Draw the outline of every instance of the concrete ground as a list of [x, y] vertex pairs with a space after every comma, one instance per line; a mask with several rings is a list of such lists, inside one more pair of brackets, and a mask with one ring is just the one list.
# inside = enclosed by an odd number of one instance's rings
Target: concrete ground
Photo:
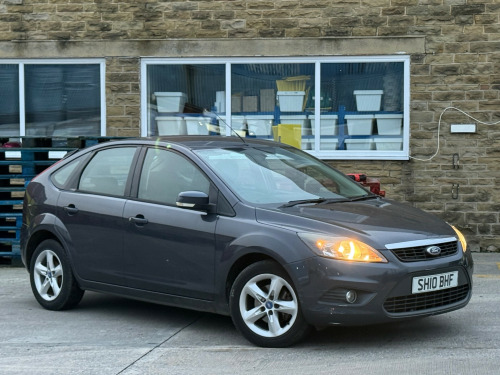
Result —
[[87, 293], [79, 306], [72, 311], [54, 312], [43, 310], [32, 296], [27, 272], [23, 268], [6, 267], [0, 268], [0, 375], [21, 374], [240, 374], [255, 373], [286, 374], [434, 374], [499, 374], [500, 364], [500, 254], [475, 253], [474, 297], [466, 308], [447, 314], [405, 323], [353, 328], [333, 328], [314, 333], [303, 342], [291, 348], [283, 349], [264, 349], [253, 346], [237, 333], [228, 317], [162, 306], [94, 293]]

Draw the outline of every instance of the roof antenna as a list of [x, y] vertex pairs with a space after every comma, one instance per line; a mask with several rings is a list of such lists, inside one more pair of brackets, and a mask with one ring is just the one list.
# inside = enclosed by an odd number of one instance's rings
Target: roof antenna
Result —
[[224, 120], [213, 111], [210, 111], [206, 109], [203, 110], [203, 115], [209, 117], [213, 119], [217, 119], [228, 127], [229, 127], [232, 132], [245, 144], [247, 144], [246, 143], [243, 137], [240, 136], [237, 131], [236, 131]]

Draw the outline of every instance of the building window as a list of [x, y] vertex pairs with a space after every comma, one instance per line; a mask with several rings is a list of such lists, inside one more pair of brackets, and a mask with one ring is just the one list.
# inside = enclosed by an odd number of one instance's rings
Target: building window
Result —
[[11, 62], [3, 64], [0, 60], [0, 137], [32, 136], [39, 137], [53, 137], [96, 136], [105, 135], [104, 61], [100, 60], [77, 60], [65, 61], [31, 60]]
[[406, 160], [409, 154], [409, 56], [374, 56], [370, 57], [295, 58], [281, 59], [260, 58], [246, 59], [142, 59], [142, 81], [148, 83], [142, 86], [142, 127], [141, 134], [145, 136], [182, 134], [231, 135], [269, 139], [293, 145], [323, 159], [369, 159]]

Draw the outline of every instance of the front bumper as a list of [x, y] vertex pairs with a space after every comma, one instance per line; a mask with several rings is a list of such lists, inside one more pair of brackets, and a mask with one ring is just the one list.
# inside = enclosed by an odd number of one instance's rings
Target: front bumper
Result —
[[[463, 254], [459, 254], [430, 261], [404, 263], [395, 258], [386, 263], [361, 263], [338, 261], [320, 257], [310, 258], [304, 261], [289, 264], [287, 268], [296, 285], [304, 316], [308, 323], [317, 327], [323, 327], [333, 325], [365, 325], [440, 314], [464, 307], [470, 300], [472, 292], [472, 283], [473, 263], [470, 252]], [[452, 288], [424, 293], [412, 294], [412, 281], [414, 277], [440, 274], [454, 271], [458, 271], [458, 285]], [[358, 297], [354, 303], [347, 303], [346, 298], [347, 291], [355, 291]]]

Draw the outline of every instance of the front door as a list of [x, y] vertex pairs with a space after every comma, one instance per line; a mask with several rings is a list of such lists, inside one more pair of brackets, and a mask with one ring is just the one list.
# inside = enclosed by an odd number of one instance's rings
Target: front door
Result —
[[177, 194], [182, 191], [201, 191], [208, 194], [210, 189], [209, 180], [191, 161], [175, 151], [150, 147], [146, 154], [138, 187], [137, 200], [130, 200], [126, 202], [123, 215], [124, 223], [127, 227], [124, 248], [126, 263], [125, 273], [130, 287], [181, 296], [211, 300], [214, 290], [215, 233], [216, 215], [176, 207]]

